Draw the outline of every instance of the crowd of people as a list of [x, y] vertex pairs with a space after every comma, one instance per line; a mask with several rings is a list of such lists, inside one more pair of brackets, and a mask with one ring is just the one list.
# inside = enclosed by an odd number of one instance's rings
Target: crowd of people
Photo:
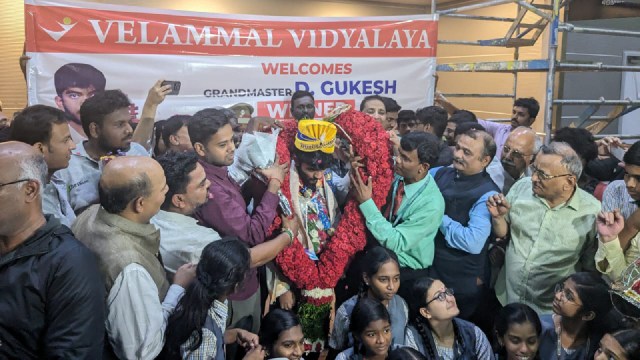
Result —
[[[440, 359], [640, 359], [640, 142], [628, 145], [613, 137], [597, 141], [586, 129], [560, 128], [546, 145], [531, 127], [540, 111], [535, 98], [516, 99], [510, 123], [484, 121], [468, 110], [460, 110], [438, 93], [435, 105], [413, 110], [404, 109], [393, 99], [376, 95], [365, 97], [358, 110], [385, 142], [380, 158], [393, 165], [394, 174], [385, 203], [374, 197], [374, 180], [363, 176], [370, 162], [348, 146], [348, 137], [331, 121], [316, 119], [313, 93], [298, 90], [291, 99], [291, 121], [256, 117], [243, 121], [253, 110], [250, 104], [203, 109], [192, 115], [177, 114], [165, 120], [156, 119], [156, 111], [171, 89], [159, 81], [151, 88], [138, 122], [132, 123], [128, 96], [119, 90], [105, 90], [102, 84], [61, 81], [59, 107], [31, 105], [2, 123], [0, 190], [0, 358], [129, 359]], [[348, 260], [334, 289], [303, 289], [274, 260], [287, 249], [300, 245], [311, 262], [319, 263], [351, 201], [366, 226], [366, 245]], [[253, 169], [242, 182], [230, 175], [245, 136], [284, 127], [287, 122], [295, 125], [296, 137], [287, 145], [292, 159]], [[76, 109], [63, 102], [68, 92], [83, 95]], [[330, 300], [330, 307], [308, 301], [313, 291]], [[283, 205], [283, 193], [290, 193], [289, 206]], [[66, 77], [83, 70], [71, 66]]]

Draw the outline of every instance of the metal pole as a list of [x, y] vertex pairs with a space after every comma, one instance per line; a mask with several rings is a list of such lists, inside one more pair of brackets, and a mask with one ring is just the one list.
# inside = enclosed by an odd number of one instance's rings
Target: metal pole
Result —
[[551, 141], [551, 137], [553, 123], [552, 119], [553, 113], [553, 105], [555, 82], [555, 75], [556, 53], [558, 45], [557, 40], [558, 31], [557, 30], [559, 22], [559, 0], [553, 0], [553, 11], [552, 18], [549, 29], [548, 62], [549, 67], [548, 69], [547, 76], [545, 104], [544, 129], [545, 135], [545, 144], [547, 144]]
[[560, 99], [556, 100], [553, 100], [553, 104], [562, 105], [640, 105], [640, 100], [628, 100], [630, 99], [622, 100], [607, 100], [603, 99], [595, 100], [582, 100], [574, 99], [570, 100], [566, 99]]
[[475, 41], [453, 40], [438, 40], [438, 44], [442, 44], [451, 45], [453, 44], [458, 45], [482, 46], [487, 46], [504, 47], [504, 40], [502, 39], [498, 39], [502, 41], [497, 42], [494, 44], [485, 44], [479, 43]]
[[436, 12], [436, 0], [431, 0], [431, 14], [435, 14]]
[[492, 6], [505, 4], [514, 2], [514, 0], [494, 0], [483, 3], [470, 5], [444, 10], [436, 12], [441, 15], [454, 13], [458, 12], [478, 9]]
[[585, 70], [606, 71], [619, 71], [640, 72], [640, 66], [632, 66], [610, 65], [604, 65], [603, 63], [587, 64], [561, 63], [557, 64], [558, 69], [565, 71], [581, 71]]
[[445, 93], [447, 94], [442, 94], [446, 97], [467, 97], [488, 98], [513, 98], [513, 94], [488, 94], [484, 93], [480, 94], [476, 93], [477, 94], [471, 93]]
[[473, 20], [499, 21], [502, 22], [511, 22], [515, 21], [515, 18], [498, 17], [492, 16], [471, 15], [469, 14], [441, 14], [439, 15], [444, 16], [456, 18], [461, 18]]
[[621, 30], [608, 29], [596, 28], [582, 27], [572, 25], [574, 24], [565, 23], [560, 25], [559, 26], [559, 30], [562, 31], [590, 34], [607, 35], [625, 36], [634, 37], [640, 37], [640, 32], [629, 31]]

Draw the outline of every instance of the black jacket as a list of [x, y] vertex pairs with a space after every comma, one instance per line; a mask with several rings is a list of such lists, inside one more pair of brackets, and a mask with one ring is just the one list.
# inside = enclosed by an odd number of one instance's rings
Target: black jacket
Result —
[[104, 336], [105, 304], [105, 288], [93, 254], [75, 238], [69, 229], [51, 216], [47, 216], [47, 222], [28, 239], [11, 252], [0, 256], [0, 359], [48, 359], [52, 358], [67, 359], [101, 359]]

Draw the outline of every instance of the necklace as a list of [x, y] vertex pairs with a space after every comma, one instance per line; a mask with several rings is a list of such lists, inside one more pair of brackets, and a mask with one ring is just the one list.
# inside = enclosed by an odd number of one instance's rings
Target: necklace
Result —
[[[558, 324], [556, 327], [557, 339], [557, 359], [560, 360], [564, 359], [563, 347], [562, 346], [561, 340], [562, 330], [561, 317], [559, 317]], [[585, 348], [587, 354], [590, 348], [590, 338], [591, 337], [587, 336], [586, 346]], [[557, 315], [553, 314], [553, 319], [555, 319]]]

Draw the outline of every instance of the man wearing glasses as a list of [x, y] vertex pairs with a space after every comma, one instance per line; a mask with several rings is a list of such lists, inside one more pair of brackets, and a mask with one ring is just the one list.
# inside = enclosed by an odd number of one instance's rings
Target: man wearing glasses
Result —
[[536, 135], [535, 131], [527, 127], [518, 127], [510, 133], [501, 151], [501, 159], [495, 158], [487, 168], [487, 171], [490, 175], [492, 179], [505, 195], [510, 189], [516, 181], [530, 174], [528, 170], [533, 160], [535, 154], [541, 145]]
[[607, 187], [603, 195], [602, 212], [598, 215], [597, 224], [599, 239], [595, 260], [598, 270], [609, 277], [612, 281], [616, 281], [631, 262], [640, 257], [640, 243], [637, 235], [640, 229], [640, 211], [638, 211], [638, 204], [640, 200], [640, 142], [635, 142], [623, 156], [624, 179], [611, 182]]
[[78, 241], [67, 227], [61, 225], [55, 217], [43, 214], [41, 196], [47, 177], [47, 166], [43, 155], [30, 145], [12, 141], [0, 144], [0, 238], [0, 359], [13, 359], [58, 358], [63, 359], [100, 359], [103, 352], [105, 287], [94, 257], [89, 250]]
[[493, 229], [496, 236], [503, 238], [510, 234], [510, 240], [506, 248], [505, 264], [500, 273], [496, 285], [496, 294], [503, 305], [514, 302], [525, 303], [541, 314], [551, 313], [554, 294], [550, 285], [559, 282], [574, 272], [595, 270], [594, 256], [597, 249], [596, 235], [594, 225], [596, 217], [600, 209], [600, 203], [590, 195], [576, 186], [582, 171], [582, 162], [575, 152], [567, 143], [556, 142], [541, 147], [531, 168], [533, 173], [531, 177], [522, 179], [513, 186], [507, 196], [500, 194], [490, 197], [486, 203], [492, 218]]

